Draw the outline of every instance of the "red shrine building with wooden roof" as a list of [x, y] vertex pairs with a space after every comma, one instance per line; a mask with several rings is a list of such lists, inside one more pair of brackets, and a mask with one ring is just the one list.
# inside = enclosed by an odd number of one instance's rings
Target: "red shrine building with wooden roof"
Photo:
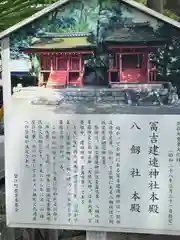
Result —
[[156, 81], [156, 76], [157, 72], [156, 65], [150, 59], [150, 55], [154, 52], [160, 47], [164, 46], [166, 40], [158, 37], [154, 34], [153, 30], [148, 23], [140, 23], [142, 24], [131, 25], [124, 27], [120, 28], [116, 28], [115, 31], [110, 31], [108, 35], [105, 39], [109, 56], [109, 62], [108, 77], [109, 85], [111, 86], [115, 83], [123, 83], [138, 83], [142, 84], [153, 83]]
[[[120, 26], [114, 30], [110, 30], [104, 40], [103, 45], [104, 47], [103, 52], [107, 53], [109, 61], [107, 72], [108, 86], [111, 87], [115, 84], [123, 85], [126, 84], [144, 84], [155, 83], [157, 71], [156, 66], [150, 59], [150, 54], [158, 48], [164, 46], [166, 40], [155, 36], [152, 28], [147, 23], [143, 23], [130, 26]], [[39, 61], [39, 86], [46, 85], [46, 87], [58, 88], [65, 87], [84, 87], [85, 69], [84, 56], [93, 56], [98, 46], [92, 44], [89, 38], [92, 38], [92, 33], [76, 32], [70, 33], [45, 33], [35, 38], [33, 43], [29, 48], [23, 49], [23, 52], [27, 54], [32, 58], [33, 54], [37, 56]]]
[[93, 56], [94, 54], [95, 45], [91, 44], [88, 39], [92, 37], [92, 33], [75, 32], [71, 33], [45, 33], [39, 37], [35, 38], [33, 44], [29, 48], [23, 49], [24, 53], [29, 55], [32, 60], [32, 55], [36, 55], [39, 61], [39, 85], [45, 84], [47, 87], [58, 88], [69, 86], [83, 87], [83, 83], [84, 73], [85, 71], [84, 56]]

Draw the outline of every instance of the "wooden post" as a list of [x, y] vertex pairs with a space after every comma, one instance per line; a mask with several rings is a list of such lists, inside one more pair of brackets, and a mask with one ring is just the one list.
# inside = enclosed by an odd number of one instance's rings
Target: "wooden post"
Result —
[[66, 79], [67, 83], [66, 81], [67, 86], [69, 83], [69, 79], [70, 65], [70, 57], [68, 57], [66, 61], [67, 61], [67, 71], [66, 69], [67, 73], [67, 81]]
[[[4, 114], [4, 121], [6, 121], [6, 125], [5, 123], [4, 126], [5, 137], [7, 132], [8, 126], [8, 111], [11, 98], [11, 80], [10, 61], [10, 50], [9, 37], [8, 37], [1, 39], [1, 49], [2, 67], [2, 74], [3, 92], [3, 96]], [[9, 240], [15, 240], [15, 233], [13, 228], [8, 228], [6, 233], [7, 235], [6, 239]], [[8, 151], [6, 143], [6, 137], [4, 138], [5, 144], [5, 156]], [[5, 160], [5, 173], [6, 171], [6, 165], [7, 167], [6, 158]]]
[[[5, 108], [11, 98], [11, 80], [10, 63], [10, 50], [9, 41], [9, 37], [7, 37], [1, 40], [1, 48], [2, 66], [2, 73], [3, 91], [3, 100]], [[7, 108], [5, 111], [6, 112]]]
[[98, 232], [90, 231], [86, 231], [86, 240], [107, 240], [107, 232]]
[[147, 75], [148, 83], [151, 81], [150, 76], [150, 69], [149, 58], [149, 54], [147, 51], [146, 55], [147, 67]]
[[35, 240], [35, 229], [24, 229], [23, 232], [23, 240]]
[[[112, 59], [108, 58], [108, 83], [111, 87], [112, 78], [111, 80], [111, 60]], [[109, 55], [108, 54], [108, 56], [109, 56]]]
[[58, 240], [59, 232], [58, 230], [51, 230], [50, 240]]
[[80, 80], [79, 78], [80, 81], [79, 86], [82, 87], [83, 87], [84, 71], [83, 73], [83, 64], [82, 55], [80, 55], [79, 64], [79, 74]]
[[47, 240], [58, 240], [59, 232], [58, 230], [48, 230], [47, 233], [48, 237], [47, 235]]
[[123, 81], [122, 80], [122, 54], [119, 54], [119, 82]]

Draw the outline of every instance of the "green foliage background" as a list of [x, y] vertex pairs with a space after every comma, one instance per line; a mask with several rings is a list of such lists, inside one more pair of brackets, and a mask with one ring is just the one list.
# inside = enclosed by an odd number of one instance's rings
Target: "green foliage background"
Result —
[[[89, 59], [89, 64], [93, 65], [97, 68], [102, 68], [107, 65], [106, 52], [101, 52], [102, 50], [100, 46], [104, 41], [104, 37], [107, 33], [108, 29], [116, 29], [117, 24], [122, 27], [127, 23], [132, 24], [136, 19], [137, 15], [134, 9], [127, 5], [127, 16], [125, 16], [122, 7], [124, 5], [117, 0], [93, 0], [89, 1], [85, 0], [74, 0], [63, 7], [57, 10], [29, 25], [19, 31], [12, 34], [11, 37], [11, 58], [16, 59], [27, 56], [22, 54], [20, 50], [21, 47], [29, 47], [34, 41], [35, 34], [47, 32], [75, 32], [79, 31], [88, 32], [93, 32], [98, 46], [97, 48], [100, 53], [93, 59]], [[154, 34], [158, 37], [166, 38], [166, 43], [164, 47], [157, 50], [152, 56], [158, 67], [158, 79], [162, 81], [170, 81], [179, 84], [180, 74], [180, 31], [175, 29], [170, 25], [166, 24], [156, 19], [148, 17], [149, 21], [153, 24], [158, 22], [158, 27], [154, 30]], [[143, 19], [138, 18], [142, 23], [147, 21], [146, 14], [140, 16]], [[144, 4], [145, 4], [145, 0], [137, 0]], [[166, 14], [170, 14], [167, 10]]]
[[[38, 11], [43, 9], [47, 4], [51, 4], [57, 1], [58, 0], [7, 0], [1, 3], [0, 4], [0, 13], [1, 11], [0, 20], [0, 31], [2, 31], [6, 29], [24, 19], [30, 16]], [[180, 17], [171, 11], [167, 9], [165, 9], [165, 15], [179, 21]], [[135, 0], [138, 2], [146, 5], [147, 1], [148, 0]]]
[[7, 0], [5, 1], [1, 1], [0, 4], [0, 31], [2, 31], [23, 20], [26, 18], [31, 16], [38, 11], [42, 10], [47, 4], [51, 4], [57, 1], [55, 0]]

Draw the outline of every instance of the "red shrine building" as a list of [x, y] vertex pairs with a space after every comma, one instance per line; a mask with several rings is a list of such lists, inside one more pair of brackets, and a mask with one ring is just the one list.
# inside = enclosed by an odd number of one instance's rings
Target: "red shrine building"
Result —
[[23, 52], [29, 55], [32, 60], [32, 55], [36, 55], [39, 61], [39, 85], [45, 84], [47, 87], [58, 88], [69, 86], [73, 86], [82, 87], [85, 69], [84, 58], [86, 56], [92, 57], [94, 54], [95, 45], [91, 44], [89, 39], [93, 35], [90, 33], [75, 32], [71, 33], [44, 33], [43, 36], [34, 39], [34, 42], [29, 48], [23, 49]]
[[[107, 56], [109, 64], [104, 78], [108, 78], [108, 87], [127, 84], [147, 84], [156, 82], [157, 69], [155, 63], [152, 62], [150, 55], [160, 47], [164, 46], [166, 40], [155, 36], [152, 27], [150, 27], [148, 23], [141, 23], [127, 26], [119, 26], [114, 30], [109, 30], [103, 40], [103, 47], [102, 52]], [[27, 54], [32, 58], [33, 54], [37, 56], [39, 61], [39, 86], [45, 85], [47, 87], [57, 88], [66, 87], [84, 87], [85, 77], [85, 58], [95, 57], [94, 55], [98, 47], [96, 44], [92, 44], [92, 33], [76, 32], [71, 33], [46, 33], [34, 39], [33, 43], [29, 48], [23, 49], [23, 52]]]
[[161, 39], [156, 36], [155, 35], [152, 28], [150, 27], [148, 23], [143, 23], [139, 24], [133, 25], [126, 26], [128, 27], [117, 28], [113, 31], [109, 32], [107, 37], [105, 39], [109, 56], [109, 62], [108, 77], [109, 85], [111, 86], [115, 83], [139, 83], [143, 84], [152, 83], [156, 81], [156, 76], [157, 72], [156, 65], [151, 61], [150, 56], [155, 51], [160, 47], [165, 46], [165, 39]]

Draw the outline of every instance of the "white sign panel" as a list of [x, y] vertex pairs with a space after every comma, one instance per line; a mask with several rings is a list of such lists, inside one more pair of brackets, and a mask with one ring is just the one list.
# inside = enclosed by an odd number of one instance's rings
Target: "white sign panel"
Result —
[[123, 232], [169, 233], [174, 234], [180, 233], [180, 209], [179, 205], [180, 201], [180, 117], [176, 115], [78, 115], [60, 115], [40, 115], [35, 117], [18, 114], [10, 123], [7, 138], [6, 146], [9, 150], [6, 155], [7, 193], [7, 213], [8, 225], [14, 227], [23, 227], [76, 229]]

